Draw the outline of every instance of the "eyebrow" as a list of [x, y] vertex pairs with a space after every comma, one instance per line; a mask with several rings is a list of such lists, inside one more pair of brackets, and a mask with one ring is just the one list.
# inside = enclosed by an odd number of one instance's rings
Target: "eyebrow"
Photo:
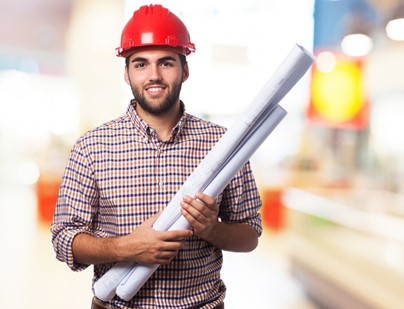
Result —
[[[161, 58], [160, 59], [159, 57], [158, 62], [162, 63], [160, 62], [169, 61], [176, 61], [176, 59], [174, 57], [170, 56], [166, 56]], [[147, 62], [148, 60], [147, 58], [141, 57], [134, 57], [131, 62], [131, 63], [138, 62]]]

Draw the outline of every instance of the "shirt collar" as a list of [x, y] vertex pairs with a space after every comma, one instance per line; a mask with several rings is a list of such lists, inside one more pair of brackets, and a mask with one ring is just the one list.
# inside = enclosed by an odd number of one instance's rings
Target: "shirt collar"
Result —
[[[136, 111], [135, 107], [137, 103], [135, 99], [132, 99], [128, 107], [127, 112], [134, 126], [138, 131], [141, 134], [142, 138], [150, 138], [152, 133], [150, 132], [154, 132], [154, 129], [141, 118]], [[185, 111], [185, 105], [181, 100], [181, 107], [182, 115], [180, 119], [173, 129], [169, 142], [173, 142], [177, 141], [180, 137], [187, 120], [189, 116]]]

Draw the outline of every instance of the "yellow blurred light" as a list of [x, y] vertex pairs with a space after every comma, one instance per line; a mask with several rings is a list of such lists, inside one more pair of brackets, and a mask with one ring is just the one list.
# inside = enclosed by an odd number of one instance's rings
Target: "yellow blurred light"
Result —
[[312, 100], [313, 106], [317, 112], [323, 116], [327, 120], [338, 123], [348, 121], [357, 115], [363, 104], [363, 94], [361, 86], [361, 74], [360, 69], [357, 63], [346, 60], [338, 60], [334, 68], [331, 72], [322, 72], [317, 70], [313, 74], [313, 79]]

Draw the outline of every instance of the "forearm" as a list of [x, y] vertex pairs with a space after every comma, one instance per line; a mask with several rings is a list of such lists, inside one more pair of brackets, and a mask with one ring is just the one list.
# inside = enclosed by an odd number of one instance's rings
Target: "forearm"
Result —
[[172, 260], [183, 245], [184, 240], [193, 234], [191, 230], [156, 231], [152, 227], [159, 214], [156, 214], [144, 222], [130, 234], [117, 237], [106, 237], [108, 238], [97, 237], [85, 233], [77, 234], [73, 240], [72, 245], [72, 249], [74, 262], [87, 265], [92, 264], [99, 264], [123, 261], [131, 261], [146, 264], [167, 264]]
[[76, 235], [74, 239], [72, 245], [72, 249], [75, 263], [85, 264], [87, 265], [94, 264], [98, 264], [114, 262], [119, 261], [124, 259], [121, 255], [122, 237], [112, 237], [104, 238], [98, 237], [85, 233], [81, 233]]
[[229, 223], [219, 222], [219, 220], [210, 233], [206, 240], [221, 250], [237, 252], [249, 252], [253, 250], [257, 247], [258, 243], [258, 234], [256, 230], [252, 227], [246, 224], [236, 223], [233, 224]]

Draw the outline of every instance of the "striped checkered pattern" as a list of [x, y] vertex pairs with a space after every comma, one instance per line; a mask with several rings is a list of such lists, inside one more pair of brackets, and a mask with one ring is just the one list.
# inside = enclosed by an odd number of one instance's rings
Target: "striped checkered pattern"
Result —
[[[132, 101], [125, 115], [88, 132], [77, 141], [71, 152], [62, 182], [52, 228], [52, 241], [58, 259], [65, 262], [72, 270], [82, 270], [87, 266], [75, 263], [71, 248], [72, 240], [77, 233], [87, 233], [101, 237], [119, 236], [128, 234], [149, 217], [165, 207], [188, 177], [225, 131], [222, 127], [190, 115], [185, 112], [173, 131], [170, 139], [163, 142], [158, 139], [155, 131], [139, 118], [134, 108], [136, 103]], [[116, 297], [109, 303], [118, 308], [203, 308], [205, 304], [219, 303], [224, 298], [225, 286], [220, 277], [220, 271], [222, 264], [222, 251], [195, 236], [189, 239], [176, 257], [170, 264], [161, 266], [131, 301], [126, 302]], [[219, 217], [226, 222], [241, 222], [252, 226], [261, 234], [261, 219], [259, 213], [261, 202], [249, 164], [245, 164], [219, 198], [220, 208]], [[101, 277], [112, 265], [94, 265], [94, 281]]]

